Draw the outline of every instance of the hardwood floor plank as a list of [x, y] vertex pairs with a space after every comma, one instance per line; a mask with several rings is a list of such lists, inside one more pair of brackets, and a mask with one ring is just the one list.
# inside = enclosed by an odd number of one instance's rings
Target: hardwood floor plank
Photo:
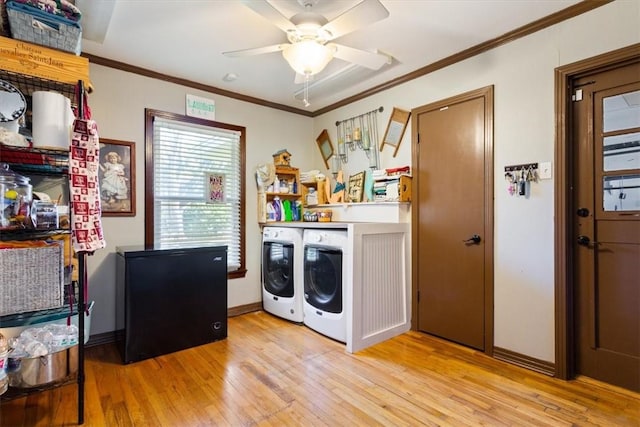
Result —
[[[258, 311], [229, 319], [229, 337], [225, 340], [123, 366], [116, 345], [107, 344], [87, 349], [85, 395], [85, 426], [115, 427], [126, 426], [174, 427], [209, 426], [473, 426], [640, 426], [640, 395], [585, 378], [567, 382], [490, 358], [480, 352], [412, 331], [354, 354], [347, 353], [344, 345], [322, 336], [302, 325], [292, 323]], [[0, 403], [0, 424], [4, 427], [62, 426], [75, 425], [77, 413], [75, 383]]]

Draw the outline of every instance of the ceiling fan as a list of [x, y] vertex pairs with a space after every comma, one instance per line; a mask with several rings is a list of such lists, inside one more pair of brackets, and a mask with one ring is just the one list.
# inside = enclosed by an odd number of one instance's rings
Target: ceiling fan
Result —
[[296, 0], [306, 10], [295, 15], [288, 19], [265, 0], [241, 0], [245, 5], [271, 22], [286, 33], [289, 42], [263, 47], [223, 52], [227, 57], [239, 57], [263, 54], [281, 51], [284, 57], [297, 74], [296, 83], [302, 83], [298, 78], [299, 74], [308, 82], [309, 78], [322, 70], [335, 57], [376, 71], [391, 60], [387, 55], [362, 50], [331, 42], [337, 38], [390, 16], [388, 11], [379, 0], [363, 0], [334, 19], [330, 22], [322, 15], [312, 11], [313, 6], [319, 0]]

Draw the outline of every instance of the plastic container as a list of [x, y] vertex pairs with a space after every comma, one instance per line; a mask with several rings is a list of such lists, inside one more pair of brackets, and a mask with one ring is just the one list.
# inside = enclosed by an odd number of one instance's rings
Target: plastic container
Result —
[[[68, 307], [65, 307], [64, 310], [60, 310], [59, 313], [42, 315], [36, 314], [28, 314], [21, 316], [14, 321], [8, 320], [3, 320], [0, 331], [5, 337], [10, 338], [17, 337], [25, 330], [32, 327], [39, 327], [48, 324], [55, 324], [66, 325], [68, 314], [69, 314]], [[85, 313], [84, 326], [84, 343], [86, 344], [90, 338], [91, 322], [92, 313], [95, 303], [93, 300], [88, 305], [88, 314]], [[76, 313], [71, 316], [71, 323], [78, 326], [78, 315]]]
[[19, 228], [24, 226], [28, 222], [33, 195], [32, 194], [32, 186], [30, 183], [30, 178], [20, 175], [10, 170], [8, 164], [4, 163], [0, 165], [0, 228], [5, 229]]
[[37, 200], [32, 203], [31, 218], [33, 226], [37, 229], [55, 229], [59, 227], [58, 207], [53, 202], [49, 202]]

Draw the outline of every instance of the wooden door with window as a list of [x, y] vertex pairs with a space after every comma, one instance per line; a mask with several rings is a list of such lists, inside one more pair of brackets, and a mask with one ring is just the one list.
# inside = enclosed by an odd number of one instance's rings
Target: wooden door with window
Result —
[[577, 78], [572, 83], [574, 89], [574, 100], [572, 104], [573, 131], [575, 145], [574, 156], [573, 197], [574, 217], [573, 222], [575, 281], [576, 369], [577, 373], [640, 392], [640, 63], [636, 61], [626, 65]]
[[414, 184], [417, 195], [413, 202], [414, 275], [417, 286], [417, 329], [464, 345], [488, 352], [492, 351], [493, 329], [493, 190], [492, 118], [493, 100], [493, 87], [487, 87], [413, 110], [413, 144]]

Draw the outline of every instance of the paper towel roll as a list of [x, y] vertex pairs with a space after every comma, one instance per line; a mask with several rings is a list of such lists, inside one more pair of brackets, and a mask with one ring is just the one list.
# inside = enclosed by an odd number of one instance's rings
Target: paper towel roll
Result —
[[61, 94], [56, 92], [48, 91], [33, 91], [32, 96], [33, 109], [32, 112], [32, 120], [33, 126], [32, 131], [34, 147], [63, 149], [67, 150], [69, 149], [71, 134], [71, 128], [74, 118], [69, 99]]

